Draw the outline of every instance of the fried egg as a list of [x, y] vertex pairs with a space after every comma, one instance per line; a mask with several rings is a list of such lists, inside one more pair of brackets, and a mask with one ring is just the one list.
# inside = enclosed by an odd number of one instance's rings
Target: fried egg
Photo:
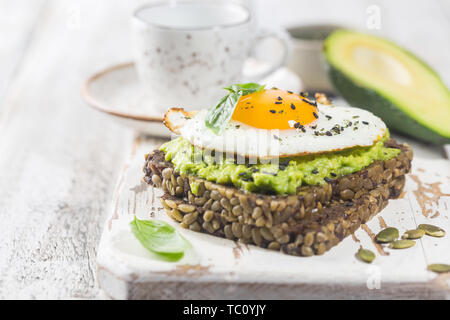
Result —
[[166, 113], [164, 122], [170, 130], [186, 139], [195, 146], [220, 152], [248, 157], [267, 158], [296, 156], [336, 151], [356, 147], [371, 146], [386, 134], [386, 126], [381, 119], [369, 112], [358, 108], [319, 104], [301, 95], [278, 89], [269, 89], [242, 96], [238, 102], [230, 120], [221, 135], [217, 135], [205, 125], [205, 120], [209, 110], [190, 113], [178, 108], [171, 109]]

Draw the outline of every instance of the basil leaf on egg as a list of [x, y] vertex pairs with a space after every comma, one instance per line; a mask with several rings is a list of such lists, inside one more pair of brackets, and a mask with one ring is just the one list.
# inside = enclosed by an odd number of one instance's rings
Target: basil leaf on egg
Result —
[[247, 83], [243, 84], [235, 84], [228, 87], [223, 88], [231, 92], [236, 92], [240, 91], [244, 94], [241, 95], [245, 95], [263, 90], [265, 87], [265, 85], [261, 85], [256, 83]]
[[216, 106], [209, 111], [206, 117], [205, 122], [206, 127], [212, 130], [217, 135], [221, 134], [231, 118], [232, 115], [239, 100], [242, 96], [250, 94], [255, 92], [262, 91], [265, 87], [264, 85], [260, 85], [256, 83], [247, 83], [243, 84], [235, 84], [225, 88], [224, 89], [229, 91], [229, 94], [222, 98]]
[[185, 250], [191, 246], [189, 242], [177, 232], [175, 228], [160, 220], [140, 220], [135, 217], [133, 221], [130, 224], [132, 232], [134, 235], [146, 249], [152, 252], [163, 260], [174, 262], [180, 260], [183, 256]]

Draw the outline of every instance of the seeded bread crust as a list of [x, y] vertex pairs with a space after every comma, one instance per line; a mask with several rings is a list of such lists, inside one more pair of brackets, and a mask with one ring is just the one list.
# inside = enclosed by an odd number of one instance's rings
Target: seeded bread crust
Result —
[[[180, 223], [185, 228], [251, 244], [275, 250], [280, 250], [288, 254], [306, 256], [319, 255], [330, 249], [356, 230], [383, 209], [390, 198], [397, 198], [403, 189], [405, 178], [411, 167], [412, 151], [407, 144], [399, 144], [392, 139], [384, 143], [388, 147], [397, 148], [402, 151], [397, 157], [384, 161], [377, 161], [360, 171], [341, 177], [321, 186], [305, 186], [298, 189], [296, 195], [266, 195], [244, 192], [232, 186], [226, 186], [207, 181], [190, 175], [180, 175], [173, 170], [173, 164], [165, 160], [163, 151], [156, 150], [146, 156], [144, 170], [144, 182], [163, 189], [164, 194], [161, 198], [161, 202], [169, 216]], [[191, 192], [190, 185], [193, 181], [199, 186], [196, 195]]]

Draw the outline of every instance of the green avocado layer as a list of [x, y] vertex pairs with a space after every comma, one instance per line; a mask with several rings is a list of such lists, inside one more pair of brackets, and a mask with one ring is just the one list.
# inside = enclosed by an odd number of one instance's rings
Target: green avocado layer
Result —
[[[356, 172], [378, 160], [386, 160], [395, 157], [400, 153], [399, 149], [384, 147], [384, 141], [389, 138], [388, 132], [385, 137], [370, 147], [356, 147], [342, 151], [303, 156], [299, 157], [281, 158], [278, 164], [236, 164], [236, 159], [221, 157], [220, 162], [212, 155], [199, 148], [195, 147], [181, 137], [170, 141], [162, 145], [161, 149], [165, 154], [165, 160], [173, 163], [175, 170], [181, 174], [190, 174], [214, 182], [225, 185], [233, 185], [249, 192], [276, 194], [295, 194], [298, 187], [302, 185], [318, 185], [326, 183], [328, 179], [334, 179], [338, 177]], [[195, 195], [197, 186], [191, 184], [191, 190]]]

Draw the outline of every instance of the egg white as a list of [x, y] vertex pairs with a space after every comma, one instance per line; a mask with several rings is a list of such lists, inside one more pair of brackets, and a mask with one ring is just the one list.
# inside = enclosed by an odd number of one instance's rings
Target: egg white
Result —
[[[192, 144], [199, 147], [226, 153], [232, 153], [247, 157], [268, 158], [294, 156], [328, 152], [346, 149], [358, 146], [371, 146], [386, 134], [386, 126], [382, 120], [366, 110], [350, 107], [338, 107], [331, 105], [324, 105], [318, 104], [318, 119], [312, 123], [301, 128], [294, 128], [294, 121], [290, 123], [292, 129], [286, 130], [274, 130], [258, 129], [236, 121], [230, 121], [221, 135], [217, 135], [205, 126], [205, 120], [208, 110], [203, 110], [192, 116], [188, 116], [179, 109], [173, 109], [166, 112], [165, 123], [167, 127], [187, 140]], [[333, 129], [338, 126], [339, 130]]]

